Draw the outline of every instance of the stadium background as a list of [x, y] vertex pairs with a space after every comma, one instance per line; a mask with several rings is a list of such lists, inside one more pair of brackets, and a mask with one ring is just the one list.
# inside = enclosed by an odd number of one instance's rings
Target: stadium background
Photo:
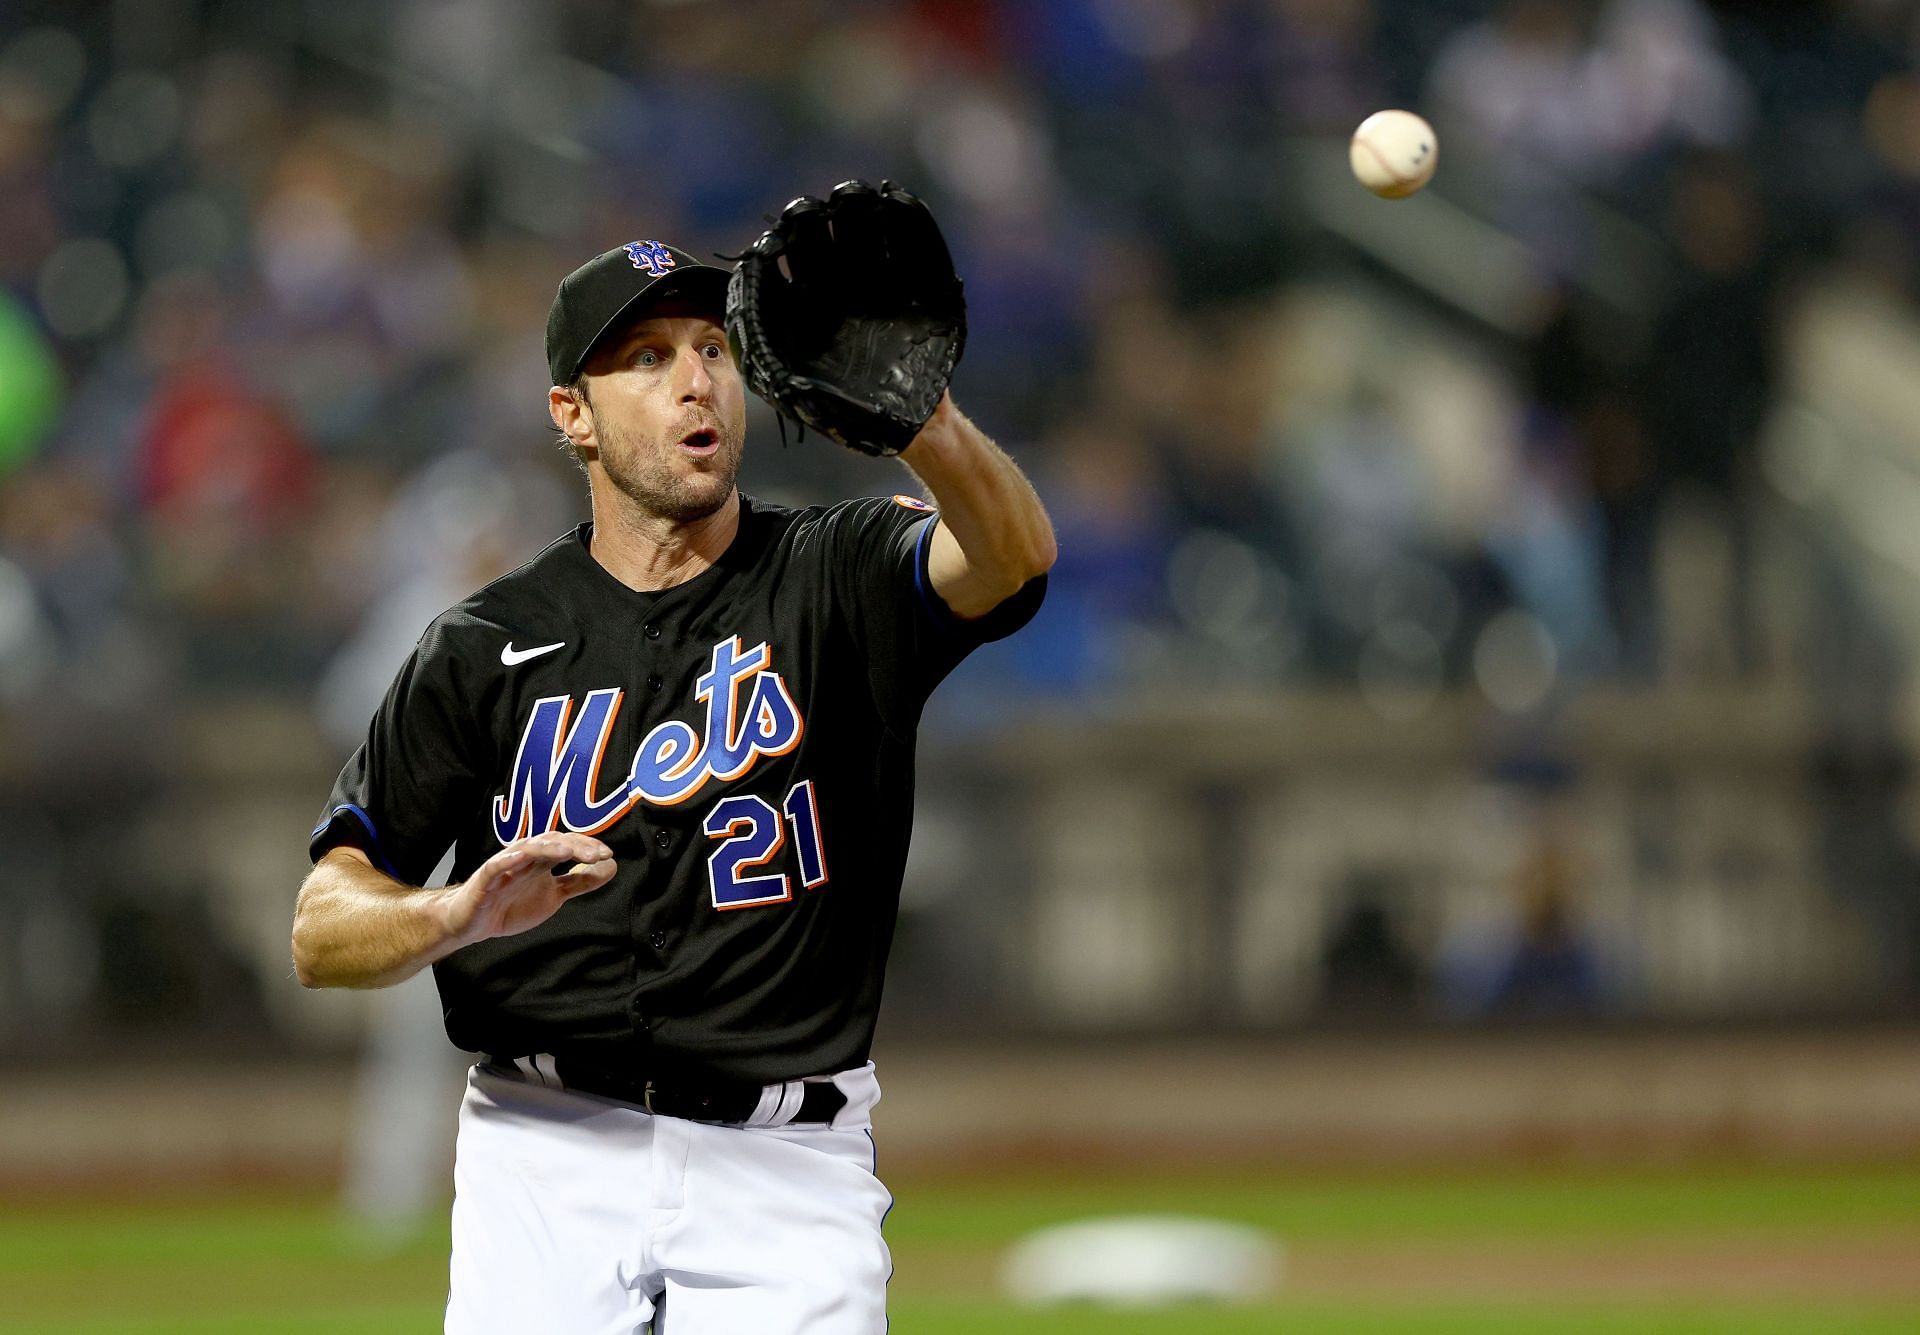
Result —
[[[1289, 1244], [1288, 1281], [1254, 1310], [1150, 1318], [1162, 1330], [1910, 1330], [1920, 1311], [1920, 812], [1911, 772], [1920, 599], [1919, 7], [1907, 0], [1703, 4], [1689, 0], [1035, 0], [1030, 3], [120, 0], [0, 6], [0, 1047], [0, 1328], [47, 1331], [431, 1329], [443, 1279], [442, 1182], [458, 1067], [422, 987], [371, 997], [302, 993], [285, 946], [306, 828], [391, 670], [429, 616], [584, 514], [581, 484], [545, 429], [540, 331], [555, 282], [585, 256], [638, 235], [733, 251], [788, 197], [854, 175], [900, 179], [934, 204], [967, 279], [973, 334], [955, 395], [1032, 473], [1059, 524], [1062, 558], [1036, 625], [971, 661], [938, 698], [924, 737], [922, 810], [881, 1042], [899, 1329], [1115, 1329], [1103, 1315], [1016, 1317], [994, 1295], [1000, 1249], [1031, 1226], [1094, 1212], [1177, 1211], [1253, 1222]], [[1371, 200], [1345, 175], [1344, 137], [1367, 111], [1399, 104], [1429, 115], [1444, 144], [1437, 184], [1404, 204]], [[904, 475], [810, 440], [786, 449], [756, 404], [744, 485], [781, 501], [902, 490]]]

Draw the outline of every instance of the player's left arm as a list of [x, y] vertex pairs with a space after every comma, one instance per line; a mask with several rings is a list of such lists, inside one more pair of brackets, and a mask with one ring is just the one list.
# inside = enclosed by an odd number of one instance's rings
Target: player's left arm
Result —
[[1052, 525], [1035, 490], [1011, 458], [961, 413], [946, 394], [937, 409], [899, 457], [927, 487], [941, 514], [928, 551], [928, 572], [932, 586], [953, 613], [964, 618], [982, 617], [1054, 564], [1057, 551]]

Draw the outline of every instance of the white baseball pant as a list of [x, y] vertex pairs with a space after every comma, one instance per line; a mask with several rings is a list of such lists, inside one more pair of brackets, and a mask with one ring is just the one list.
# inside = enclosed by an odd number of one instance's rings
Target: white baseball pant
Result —
[[458, 1118], [447, 1335], [637, 1335], [657, 1320], [653, 1335], [883, 1335], [891, 1259], [880, 1230], [892, 1198], [876, 1177], [869, 1113], [880, 1094], [872, 1063], [834, 1078], [849, 1102], [831, 1123], [752, 1128], [694, 1123], [578, 1092], [518, 1082], [474, 1066]]

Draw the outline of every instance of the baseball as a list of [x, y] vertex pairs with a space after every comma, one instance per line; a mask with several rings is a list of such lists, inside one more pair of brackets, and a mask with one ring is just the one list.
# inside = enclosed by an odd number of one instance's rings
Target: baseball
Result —
[[1355, 131], [1350, 144], [1350, 165], [1355, 176], [1369, 191], [1384, 198], [1398, 199], [1412, 194], [1427, 184], [1434, 172], [1438, 154], [1437, 137], [1429, 124], [1417, 114], [1402, 110], [1382, 110], [1366, 118]]

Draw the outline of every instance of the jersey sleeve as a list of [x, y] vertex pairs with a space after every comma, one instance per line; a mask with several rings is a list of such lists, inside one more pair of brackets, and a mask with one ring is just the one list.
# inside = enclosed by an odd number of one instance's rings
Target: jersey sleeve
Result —
[[933, 689], [977, 646], [1014, 634], [1034, 616], [1045, 596], [1046, 575], [1038, 576], [981, 618], [963, 618], [954, 613], [934, 589], [928, 571], [929, 550], [938, 515], [930, 506], [908, 497], [870, 497], [844, 502], [828, 510], [836, 585], [852, 635], [866, 662], [876, 704], [889, 725], [912, 726]]
[[364, 852], [376, 867], [408, 885], [421, 885], [458, 835], [462, 820], [480, 799], [483, 773], [473, 749], [487, 732], [462, 709], [453, 660], [437, 624], [422, 638], [403, 665], [371, 721], [366, 738], [343, 767], [310, 838], [309, 855], [315, 862], [334, 847], [353, 846]]

